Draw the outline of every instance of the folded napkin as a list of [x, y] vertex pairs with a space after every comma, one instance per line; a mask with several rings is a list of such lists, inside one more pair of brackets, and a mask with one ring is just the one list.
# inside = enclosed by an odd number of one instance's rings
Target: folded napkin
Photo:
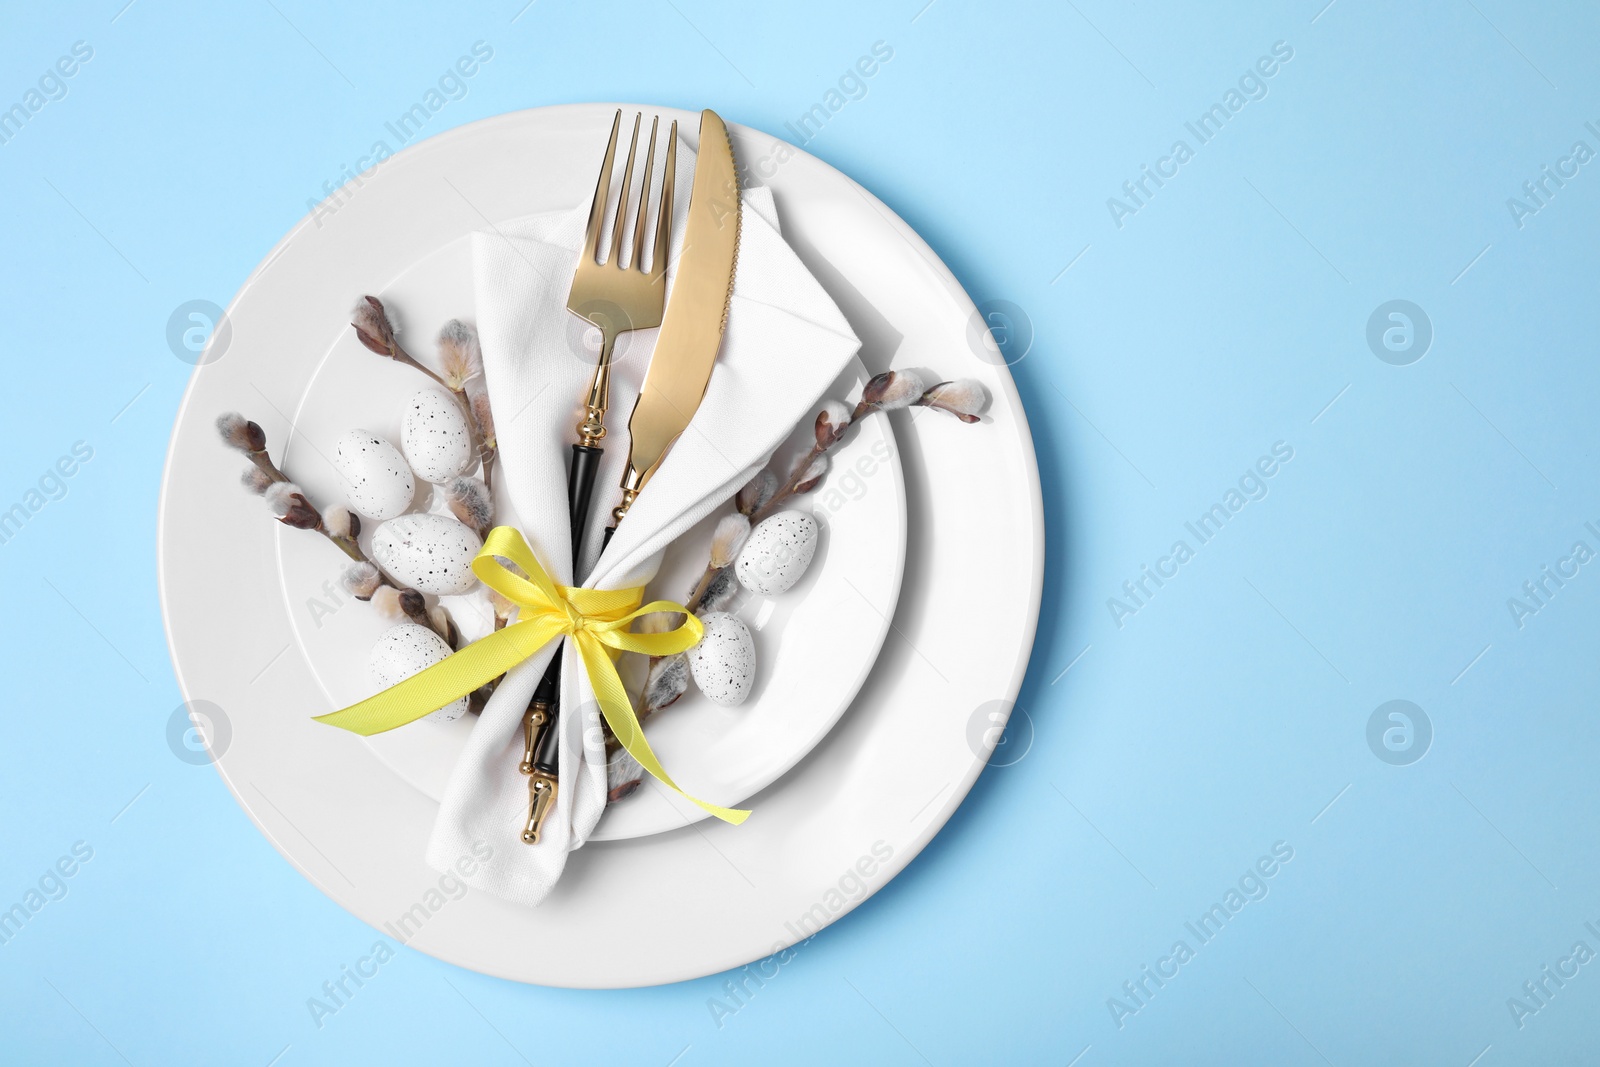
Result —
[[[600, 557], [595, 560], [626, 463], [628, 420], [659, 330], [624, 333], [616, 348], [605, 447], [584, 556], [590, 588], [617, 589], [646, 584], [655, 574], [663, 549], [737, 492], [762, 466], [854, 356], [860, 344], [840, 311], [780, 236], [771, 191], [760, 187], [744, 191], [738, 264], [723, 344], [703, 403]], [[497, 521], [517, 524], [553, 578], [572, 585], [566, 471], [595, 357], [584, 324], [565, 308], [588, 213], [587, 203], [568, 211], [525, 217], [473, 235], [477, 321], [501, 459], [503, 482]], [[561, 875], [569, 851], [583, 845], [605, 809], [606, 757], [594, 695], [571, 643], [563, 641], [558, 797], [538, 845], [520, 841], [528, 806], [528, 779], [518, 772], [524, 710], [557, 645], [551, 644], [507, 674], [482, 713], [448, 782], [428, 847], [429, 865], [460, 876], [457, 861], [481, 842], [492, 846], [492, 859], [463, 880], [494, 895], [531, 907], [545, 898]], [[692, 183], [695, 154], [680, 135], [668, 291], [670, 298]], [[710, 802], [734, 802], [738, 797], [702, 796]], [[697, 782], [678, 779], [695, 796]]]

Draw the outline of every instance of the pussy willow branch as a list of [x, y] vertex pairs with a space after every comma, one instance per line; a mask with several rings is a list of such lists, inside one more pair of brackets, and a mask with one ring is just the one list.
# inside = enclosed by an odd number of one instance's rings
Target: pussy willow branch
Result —
[[497, 435], [478, 418], [472, 398], [464, 383], [458, 388], [410, 354], [399, 342], [394, 326], [382, 301], [367, 294], [357, 306], [355, 317], [362, 321], [351, 323], [359, 341], [370, 350], [377, 354], [414, 368], [424, 374], [451, 394], [463, 411], [477, 441], [476, 452], [481, 462], [483, 481], [492, 488], [492, 469], [497, 453]]
[[498, 454], [497, 434], [487, 430], [478, 417], [471, 397], [464, 388], [460, 395], [467, 407], [470, 422], [478, 438], [477, 453], [481, 463], [482, 481], [492, 490], [493, 485], [492, 476], [493, 466]]
[[[354, 512], [350, 513], [351, 531], [348, 535], [332, 531], [324, 521], [322, 512], [301, 492], [294, 492], [285, 515], [278, 516], [278, 521], [292, 528], [312, 530], [320, 533], [347, 555], [353, 562], [370, 564], [377, 573], [379, 584], [395, 590], [402, 610], [409, 619], [432, 630], [454, 648], [460, 633], [447, 610], [440, 608], [445, 620], [442, 626], [435, 622], [427, 608], [423, 595], [417, 590], [396, 584], [377, 563], [368, 557], [357, 540], [360, 520]], [[273, 461], [267, 448], [264, 432], [257, 423], [238, 417], [238, 422], [227, 425], [219, 424], [225, 443], [243, 453], [271, 483], [297, 486]]]

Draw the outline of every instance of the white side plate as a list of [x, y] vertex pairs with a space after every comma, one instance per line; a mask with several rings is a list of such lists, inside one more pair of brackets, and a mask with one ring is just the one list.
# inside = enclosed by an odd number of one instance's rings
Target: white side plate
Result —
[[[744, 597], [737, 610], [756, 638], [759, 671], [750, 697], [739, 708], [720, 708], [693, 689], [646, 727], [653, 748], [676, 779], [725, 804], [738, 804], [777, 779], [804, 756], [842, 715], [869, 672], [889, 627], [887, 614], [849, 609], [855, 590], [876, 604], [894, 603], [904, 561], [905, 503], [899, 465], [887, 420], [872, 418], [841, 445], [824, 490], [794, 502], [798, 510], [815, 511], [824, 528], [816, 559], [799, 585], [778, 598]], [[219, 523], [265, 523], [277, 533], [276, 554], [243, 563], [278, 570], [298, 653], [310, 667], [323, 695], [305, 713], [318, 714], [354, 703], [379, 689], [366, 670], [369, 650], [391, 622], [342, 593], [338, 577], [349, 560], [322, 538], [272, 524], [259, 502], [226, 482], [191, 498], [200, 511], [182, 518]], [[373, 355], [344, 327], [323, 345], [325, 352], [293, 410], [294, 436], [272, 440], [274, 457], [319, 503], [341, 501], [340, 480], [327, 459], [341, 433], [359, 426], [399, 443], [400, 412], [413, 392], [430, 384], [424, 375]], [[469, 237], [464, 236], [406, 266], [379, 294], [399, 317], [414, 355], [427, 361], [439, 327], [452, 316], [470, 319], [474, 303]], [[364, 742], [400, 777], [437, 802], [476, 717], [467, 715], [444, 725], [422, 720]], [[593, 839], [618, 840], [676, 829], [710, 816], [649, 778], [640, 792], [610, 807]], [[732, 510], [731, 504], [673, 545], [647, 598], [683, 600], [701, 575], [715, 520]], [[493, 621], [487, 597], [481, 592], [442, 600], [469, 639], [488, 634]], [[829, 396], [858, 396], [865, 376], [858, 361], [839, 378]], [[416, 509], [450, 514], [441, 497], [420, 480]], [[642, 659], [628, 656], [619, 664], [634, 693], [642, 684]], [[780, 462], [812, 439], [806, 425], [778, 453]], [[232, 401], [264, 421], [258, 397], [252, 392]], [[596, 515], [603, 519], [613, 486], [597, 486]], [[639, 377], [644, 367], [621, 364], [617, 375]], [[260, 366], [260, 376], [277, 378], [274, 366]], [[361, 540], [366, 544], [376, 523], [368, 522]]]

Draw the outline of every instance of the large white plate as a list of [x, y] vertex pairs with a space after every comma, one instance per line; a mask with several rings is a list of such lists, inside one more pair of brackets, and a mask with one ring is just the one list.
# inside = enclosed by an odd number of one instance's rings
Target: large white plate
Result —
[[[840, 445], [828, 486], [856, 486], [864, 469], [873, 471], [875, 492], [820, 492], [795, 500], [796, 509], [814, 514], [822, 528], [816, 559], [799, 584], [778, 598], [743, 595], [731, 608], [755, 634], [759, 665], [751, 696], [738, 708], [718, 707], [694, 689], [648, 723], [649, 742], [675, 779], [696, 795], [734, 806], [773, 782], [802, 758], [845, 712], [868, 673], [888, 631], [887, 615], [837, 612], [837, 605], [856, 593], [887, 605], [896, 600], [904, 557], [905, 509], [901, 475], [888, 422], [872, 418]], [[429, 383], [420, 373], [370, 354], [346, 326], [324, 341], [325, 353], [293, 410], [294, 435], [270, 440], [274, 457], [317, 501], [340, 500], [340, 480], [327, 458], [340, 434], [356, 426], [398, 441], [400, 417], [408, 396]], [[391, 622], [340, 592], [339, 575], [348, 559], [321, 538], [278, 526], [276, 556], [247, 563], [278, 567], [297, 652], [309, 664], [323, 695], [307, 714], [349, 705], [377, 691], [366, 667], [368, 651]], [[465, 235], [409, 264], [378, 293], [399, 318], [414, 356], [429, 362], [439, 326], [452, 317], [471, 318], [474, 301], [470, 239]], [[418, 722], [364, 742], [403, 779], [437, 802], [476, 719], [469, 714], [449, 723]], [[672, 830], [710, 816], [648, 777], [640, 792], [608, 808], [592, 839], [619, 840]], [[702, 574], [713, 527], [732, 505], [714, 513], [670, 548], [646, 597], [682, 600]], [[188, 518], [229, 527], [271, 521], [257, 502], [225, 481], [191, 488]], [[480, 593], [442, 600], [468, 638], [482, 637], [493, 625], [486, 594]], [[856, 360], [828, 393], [841, 399], [858, 392], [866, 376]], [[253, 390], [232, 399], [272, 433], [277, 427]], [[636, 391], [645, 360], [627, 357], [615, 365], [614, 377]], [[777, 453], [780, 467], [815, 439], [804, 425]], [[441, 496], [420, 483], [416, 509], [449, 514]], [[625, 657], [619, 666], [634, 692], [642, 685], [642, 657]], [[274, 351], [254, 339], [247, 350], [238, 336], [230, 358], [242, 361]], [[619, 495], [614, 486], [596, 486], [595, 514], [602, 518]], [[500, 492], [498, 521], [515, 523]], [[173, 494], [173, 515], [182, 515], [182, 498]], [[367, 523], [361, 537], [365, 545], [377, 523]], [[252, 713], [277, 716], [280, 710], [262, 707]], [[227, 610], [213, 599], [210, 610]]]
[[[400, 916], [426, 914], [403, 928], [406, 943], [458, 965], [516, 980], [580, 987], [635, 986], [687, 979], [753, 961], [803, 938], [852, 909], [901, 870], [944, 823], [976, 778], [1022, 681], [1034, 635], [1043, 573], [1042, 507], [1035, 459], [1020, 400], [969, 299], [931, 250], [885, 206], [837, 171], [756, 131], [733, 126], [734, 151], [775, 194], [785, 233], [863, 337], [866, 368], [928, 367], [945, 377], [978, 377], [995, 397], [983, 426], [969, 426], [925, 409], [894, 416], [909, 513], [905, 580], [897, 604], [858, 596], [838, 610], [888, 616], [893, 632], [849, 714], [791, 772], [750, 800], [757, 814], [739, 828], [710, 822], [634, 840], [594, 844], [574, 854], [559, 887], [541, 907], [527, 910], [477, 892], [428, 910], [441, 878], [421, 860], [436, 804], [366, 746], [327, 744], [327, 732], [297, 710], [325, 699], [304, 656], [284, 654], [295, 641], [275, 568], [235, 567], [216, 547], [216, 525], [183, 521], [195, 492], [222, 508], [238, 459], [214, 446], [211, 418], [251, 394], [282, 415], [269, 432], [281, 437], [356, 288], [381, 288], [395, 270], [485, 224], [583, 201], [596, 140], [603, 138], [616, 105], [580, 105], [515, 113], [450, 131], [384, 162], [330, 214], [304, 220], [250, 277], [229, 311], [232, 345], [195, 374], [175, 428], [163, 487], [159, 544], [163, 607], [178, 680], [188, 700], [210, 702], [228, 729], [213, 729], [219, 770], [246, 811], [285, 857], [339, 904], [392, 937]], [[234, 558], [266, 559], [277, 536], [270, 523], [230, 523]], [[224, 587], [232, 604], [253, 605], [221, 627], [208, 602]], [[982, 560], [982, 595], [967, 579]]]

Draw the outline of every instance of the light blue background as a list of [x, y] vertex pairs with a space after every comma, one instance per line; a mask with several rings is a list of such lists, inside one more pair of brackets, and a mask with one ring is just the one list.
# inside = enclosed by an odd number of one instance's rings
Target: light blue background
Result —
[[[1598, 160], [1519, 227], [1505, 203], [1600, 121], [1600, 15], [1591, 5], [1482, 0], [1180, 3], [660, 2], [331, 6], [296, 0], [107, 3], [8, 6], [0, 42], [0, 103], [10, 105], [80, 39], [94, 56], [0, 153], [7, 236], [0, 276], [8, 373], [0, 504], [8, 507], [80, 439], [95, 454], [0, 552], [7, 717], [0, 897], [8, 905], [80, 839], [95, 855], [0, 953], [4, 1060], [35, 1063], [976, 1063], [1595, 1063], [1600, 961], [1589, 964], [1519, 1029], [1506, 1002], [1600, 925], [1595, 642], [1600, 570], [1591, 563], [1519, 629], [1506, 602], [1600, 523], [1595, 424]], [[880, 39], [895, 55], [806, 147], [867, 185], [921, 232], [978, 301], [1011, 301], [1031, 324], [1031, 347], [1015, 366], [1044, 475], [1050, 558], [1038, 646], [1007, 745], [946, 829], [900, 878], [815, 940], [719, 1029], [708, 1006], [725, 977], [623, 993], [568, 992], [501, 983], [405, 950], [319, 1030], [305, 1003], [375, 938], [291, 869], [250, 824], [211, 769], [174, 759], [164, 728], [178, 702], [156, 602], [154, 516], [167, 434], [188, 373], [163, 336], [172, 309], [193, 298], [225, 304], [255, 264], [377, 135], [478, 39], [495, 55], [429, 132], [516, 108], [594, 99], [700, 106], [779, 135]], [[1106, 605], [1279, 440], [1295, 457], [1120, 629]], [[1278, 840], [1295, 858], [1120, 1029], [1106, 1002], [1156, 960]], [[1367, 317], [1391, 298], [1421, 305], [1435, 334], [1421, 361], [1394, 367], [1368, 349]], [[1422, 761], [1394, 767], [1367, 746], [1367, 718], [1392, 698], [1424, 708], [1435, 735]], [[1294, 57], [1203, 147], [1184, 129], [1280, 40]], [[1119, 229], [1105, 203], [1183, 137], [1195, 156]]]

